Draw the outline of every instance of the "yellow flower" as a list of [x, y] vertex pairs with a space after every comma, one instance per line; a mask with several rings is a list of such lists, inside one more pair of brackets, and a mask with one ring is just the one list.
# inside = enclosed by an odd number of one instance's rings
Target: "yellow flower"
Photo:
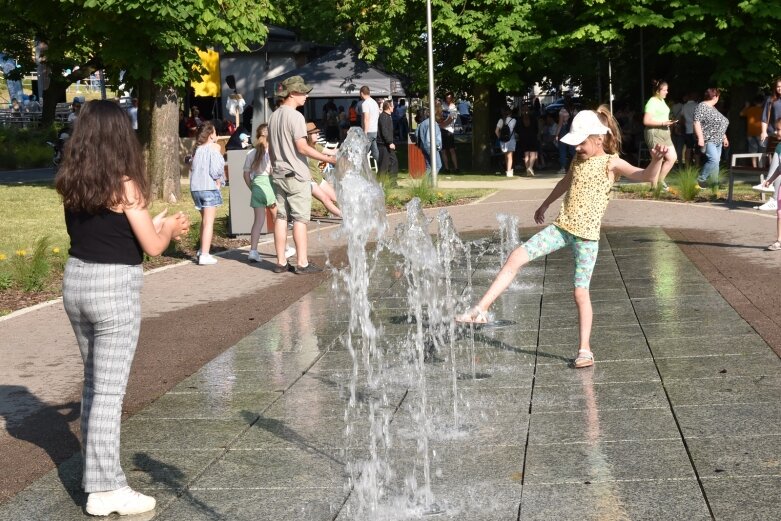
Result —
[[16, 255], [22, 257], [23, 257], [26, 255], [26, 251], [22, 249], [18, 250], [16, 250]]
[[2, 261], [6, 259], [6, 255], [1, 253], [0, 254], [0, 261]]
[[58, 254], [60, 251], [60, 249], [58, 247], [54, 247], [53, 249], [52, 247], [52, 251], [54, 254]]
[[441, 192], [437, 192], [437, 196], [438, 198], [442, 198], [443, 197], [443, 193]]

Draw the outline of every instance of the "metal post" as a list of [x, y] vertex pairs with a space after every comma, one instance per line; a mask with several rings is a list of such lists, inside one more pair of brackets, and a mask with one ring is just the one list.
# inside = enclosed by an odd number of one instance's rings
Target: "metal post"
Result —
[[430, 146], [430, 157], [432, 176], [432, 186], [437, 187], [437, 156], [436, 141], [435, 100], [434, 95], [435, 91], [434, 80], [433, 49], [432, 18], [431, 0], [426, 0], [427, 32], [428, 73], [429, 116]]
[[613, 101], [612, 78], [612, 60], [608, 59], [608, 71], [609, 93], [609, 104], [611, 115], [613, 112]]
[[105, 80], [105, 74], [103, 69], [102, 69], [98, 71], [99, 82], [100, 82], [101, 99], [104, 100], [107, 98]]
[[644, 89], [645, 85], [644, 64], [644, 51], [643, 30], [641, 26], [640, 31], [640, 78], [641, 86], [640, 91], [641, 95], [640, 100], [641, 105], [641, 109], [643, 109], [646, 101], [645, 96]]

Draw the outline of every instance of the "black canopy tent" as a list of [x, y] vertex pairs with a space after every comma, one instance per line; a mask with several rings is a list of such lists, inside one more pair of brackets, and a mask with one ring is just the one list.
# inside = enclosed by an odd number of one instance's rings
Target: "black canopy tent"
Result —
[[313, 87], [310, 98], [334, 98], [357, 97], [360, 87], [365, 85], [370, 88], [372, 97], [393, 97], [406, 96], [399, 79], [383, 72], [360, 59], [352, 48], [345, 46], [337, 48], [318, 59], [307, 64], [265, 81], [264, 85], [267, 98], [272, 98], [283, 80], [289, 77], [298, 75], [304, 78], [305, 82]]

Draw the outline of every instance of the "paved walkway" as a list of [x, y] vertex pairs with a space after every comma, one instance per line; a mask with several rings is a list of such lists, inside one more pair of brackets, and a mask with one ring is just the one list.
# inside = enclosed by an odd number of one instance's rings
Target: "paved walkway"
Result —
[[[477, 330], [473, 357], [468, 334], [457, 337], [454, 361], [458, 377], [454, 394], [449, 352], [440, 352], [426, 367], [428, 403], [432, 411], [430, 451], [433, 496], [440, 513], [430, 518], [471, 520], [526, 519], [780, 519], [781, 451], [781, 363], [772, 349], [781, 346], [779, 291], [766, 288], [777, 272], [778, 257], [761, 250], [773, 235], [773, 216], [715, 206], [618, 200], [611, 202], [593, 283], [595, 368], [577, 371], [568, 367], [576, 335], [568, 255], [559, 253], [532, 265], [496, 306], [497, 317], [515, 322], [503, 328]], [[346, 306], [336, 300], [330, 284], [324, 283], [123, 424], [123, 461], [132, 485], [154, 493], [161, 505], [149, 519], [400, 519], [399, 515], [359, 515], [358, 492], [349, 492], [347, 463], [367, 458], [365, 410], [350, 423], [352, 436], [345, 436], [345, 408], [353, 369], [341, 338], [347, 330]], [[8, 367], [2, 379], [42, 369], [58, 355], [60, 366], [48, 370], [72, 375], [61, 380], [60, 396], [79, 388], [79, 364], [69, 329], [58, 304], [0, 322], [0, 352], [48, 346], [46, 358], [30, 354], [23, 367]], [[76, 456], [0, 506], [0, 519], [82, 519], [83, 496], [78, 490]], [[382, 408], [394, 443], [388, 452], [397, 477], [389, 486], [389, 497], [402, 493], [405, 477], [417, 468], [416, 481], [422, 482], [420, 458], [410, 437], [419, 427], [414, 415], [420, 389], [399, 375]], [[406, 333], [404, 287], [395, 274], [395, 259], [386, 256], [372, 278], [375, 315], [384, 323], [383, 345], [388, 353], [398, 352]], [[450, 209], [454, 222], [462, 233], [496, 228], [496, 212], [515, 213], [525, 226], [546, 190], [502, 191], [474, 205]], [[181, 266], [146, 277], [145, 316], [192, 305], [193, 296], [179, 295], [199, 266]], [[271, 282], [274, 275], [239, 262], [221, 262], [211, 274], [225, 287], [220, 301]], [[476, 293], [485, 287], [500, 264], [499, 255], [489, 248], [472, 266]], [[375, 392], [358, 371], [357, 402], [365, 404]], [[407, 366], [407, 357], [391, 357], [391, 374]], [[322, 232], [318, 248], [328, 250], [339, 244]], [[468, 275], [462, 262], [454, 280], [463, 287]], [[460, 416], [454, 433], [454, 397]], [[28, 392], [42, 397], [46, 386]]]

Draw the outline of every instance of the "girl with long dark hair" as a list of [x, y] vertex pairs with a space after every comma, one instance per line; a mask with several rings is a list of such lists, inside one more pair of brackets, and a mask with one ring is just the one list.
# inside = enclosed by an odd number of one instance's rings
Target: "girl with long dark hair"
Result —
[[143, 254], [160, 255], [170, 242], [188, 231], [190, 222], [182, 212], [166, 217], [165, 211], [152, 218], [148, 213], [149, 189], [141, 150], [127, 114], [115, 103], [108, 101], [90, 101], [83, 108], [65, 150], [55, 183], [64, 203], [65, 220], [71, 244], [63, 278], [63, 303], [78, 342], [84, 365], [84, 380], [81, 408], [81, 423], [83, 470], [82, 486], [88, 495], [86, 510], [88, 514], [104, 516], [115, 512], [122, 515], [144, 512], [155, 508], [155, 499], [131, 490], [119, 463], [120, 424], [122, 404], [139, 335], [141, 318], [140, 297], [143, 275], [142, 266]]

